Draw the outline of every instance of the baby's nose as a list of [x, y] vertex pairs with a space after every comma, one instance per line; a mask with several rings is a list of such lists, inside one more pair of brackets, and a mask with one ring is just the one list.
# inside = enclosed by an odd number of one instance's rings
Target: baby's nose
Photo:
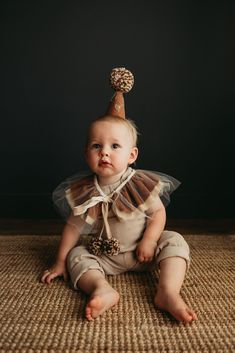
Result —
[[107, 148], [103, 148], [101, 151], [101, 155], [103, 156], [107, 156], [109, 153]]

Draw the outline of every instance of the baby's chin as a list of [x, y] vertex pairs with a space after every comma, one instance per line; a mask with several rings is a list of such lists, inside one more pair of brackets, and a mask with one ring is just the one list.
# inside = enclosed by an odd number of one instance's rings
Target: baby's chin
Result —
[[99, 176], [114, 175], [116, 174], [111, 165], [108, 164], [104, 164], [100, 166], [96, 169], [96, 174]]
[[96, 173], [98, 181], [101, 185], [106, 185], [115, 183], [119, 181], [122, 175], [125, 171], [117, 172], [116, 172], [111, 169], [105, 168], [107, 169], [104, 169], [100, 172]]

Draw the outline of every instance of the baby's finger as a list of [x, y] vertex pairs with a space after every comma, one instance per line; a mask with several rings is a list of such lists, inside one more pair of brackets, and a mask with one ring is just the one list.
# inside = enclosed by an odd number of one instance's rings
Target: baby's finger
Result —
[[152, 261], [152, 257], [150, 256], [146, 256], [145, 255], [144, 260], [143, 262], [147, 263]]
[[149, 261], [148, 258], [149, 257], [144, 257], [144, 258], [143, 262], [146, 263]]
[[41, 282], [45, 283], [45, 280], [50, 273], [50, 271], [49, 270], [45, 270], [42, 277], [41, 278]]
[[153, 258], [154, 257], [148, 256], [150, 257], [146, 257], [145, 262], [151, 262]]
[[47, 284], [50, 284], [52, 280], [58, 276], [59, 275], [55, 272], [50, 273], [46, 278], [45, 281]]
[[145, 260], [144, 256], [142, 255], [138, 255], [138, 259], [140, 262], [144, 262]]

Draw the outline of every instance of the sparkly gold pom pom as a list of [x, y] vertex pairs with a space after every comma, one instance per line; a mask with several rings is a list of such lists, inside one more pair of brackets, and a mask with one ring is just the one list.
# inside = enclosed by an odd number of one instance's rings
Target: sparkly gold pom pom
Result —
[[134, 77], [132, 73], [128, 70], [124, 68], [115, 68], [111, 71], [110, 78], [110, 83], [112, 87], [113, 88], [117, 91], [121, 91], [121, 92], [125, 93], [129, 92], [132, 88], [134, 83]]
[[99, 256], [102, 254], [102, 241], [103, 243], [102, 239], [97, 238], [99, 237], [93, 236], [89, 242], [87, 246], [87, 250], [94, 255]]
[[87, 246], [87, 250], [94, 255], [99, 256], [103, 254], [111, 256], [116, 255], [120, 252], [120, 248], [118, 240], [114, 238], [106, 239], [101, 239], [97, 237], [93, 236]]
[[114, 238], [110, 238], [112, 239], [107, 239], [103, 241], [102, 248], [104, 254], [109, 255], [111, 256], [116, 255], [120, 252], [120, 248], [118, 240]]

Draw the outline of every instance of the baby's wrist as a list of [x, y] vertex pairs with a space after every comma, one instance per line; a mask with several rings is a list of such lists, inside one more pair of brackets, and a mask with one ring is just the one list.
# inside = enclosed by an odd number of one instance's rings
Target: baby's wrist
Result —
[[55, 265], [62, 266], [66, 265], [65, 264], [65, 259], [61, 258], [57, 258]]

